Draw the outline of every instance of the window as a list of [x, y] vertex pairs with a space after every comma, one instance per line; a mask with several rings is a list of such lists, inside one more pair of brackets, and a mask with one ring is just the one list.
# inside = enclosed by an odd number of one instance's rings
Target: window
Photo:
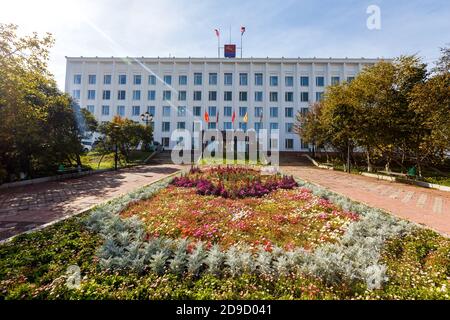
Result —
[[155, 100], [156, 98], [156, 94], [155, 90], [149, 90], [148, 93], [148, 100], [151, 101]]
[[126, 91], [124, 90], [118, 90], [118, 98], [116, 99], [121, 100], [125, 100], [126, 98]]
[[94, 114], [95, 108], [95, 106], [93, 105], [87, 105], [87, 108], [86, 108], [90, 113]]
[[285, 79], [285, 86], [288, 87], [293, 87], [293, 76], [286, 76]]
[[226, 130], [231, 130], [233, 129], [232, 122], [224, 122], [223, 125], [223, 129]]
[[149, 75], [148, 80], [148, 84], [151, 85], [156, 85], [156, 76], [154, 75]]
[[224, 101], [232, 101], [232, 91], [224, 91]]
[[73, 98], [76, 99], [80, 99], [81, 91], [77, 89], [78, 90], [73, 90], [72, 95]]
[[186, 91], [179, 91], [178, 94], [178, 100], [181, 101], [186, 101], [187, 97], [187, 95]]
[[273, 118], [277, 118], [278, 116], [278, 107], [270, 107], [269, 112], [270, 110], [270, 117]]
[[304, 116], [309, 112], [309, 108], [301, 108], [300, 111], [300, 113]]
[[140, 100], [141, 98], [141, 91], [139, 90], [133, 90], [133, 100]]
[[262, 117], [263, 113], [263, 108], [261, 107], [255, 107], [254, 111], [256, 112], [254, 114], [255, 118], [259, 118]]
[[307, 76], [301, 76], [300, 79], [300, 86], [304, 87], [308, 87], [309, 85], [309, 77]]
[[134, 75], [133, 78], [133, 84], [136, 85], [141, 85], [142, 79], [141, 75]]
[[258, 132], [263, 128], [263, 123], [259, 122], [255, 122], [254, 125], [255, 131]]
[[112, 78], [110, 74], [106, 74], [108, 75], [104, 75], [104, 82], [103, 80], [104, 85], [109, 85], [111, 84], [111, 80]]
[[102, 96], [103, 100], [110, 100], [111, 92], [110, 90], [103, 90], [103, 92]]
[[194, 106], [193, 109], [193, 115], [196, 116], [201, 116], [201, 106]]
[[285, 123], [285, 127], [286, 133], [293, 133], [293, 123]]
[[301, 140], [301, 149], [308, 149], [309, 148], [309, 144], [304, 142], [305, 141]]
[[225, 106], [224, 109], [224, 116], [227, 117], [231, 117], [232, 115], [232, 107], [230, 106]]
[[91, 85], [95, 85], [96, 83], [96, 75], [89, 75], [88, 78], [88, 83]]
[[242, 86], [247, 86], [248, 84], [248, 74], [246, 73], [240, 73], [239, 76], [239, 84]]
[[285, 117], [290, 118], [292, 118], [294, 115], [294, 111], [292, 107], [289, 107], [285, 108]]
[[109, 115], [109, 111], [110, 109], [108, 105], [103, 105], [102, 108], [102, 114], [103, 116], [107, 116]]
[[270, 76], [270, 86], [278, 86], [278, 76]]
[[[163, 137], [161, 141], [162, 142], [161, 144], [165, 147], [169, 147], [170, 139], [169, 137]], [[170, 129], [170, 122], [169, 124], [169, 129]], [[167, 130], [167, 131], [171, 131], [169, 130]]]
[[232, 73], [225, 73], [224, 76], [224, 85], [231, 86], [232, 84]]
[[300, 101], [303, 102], [309, 102], [309, 92], [301, 92], [300, 95]]
[[217, 99], [217, 91], [209, 91], [208, 96], [209, 101], [216, 101]]
[[[170, 130], [170, 122], [162, 122], [162, 132], [169, 132]], [[169, 139], [168, 137], [167, 139]], [[168, 144], [167, 145], [168, 147]]]
[[324, 85], [324, 78], [323, 76], [320, 76], [316, 77], [316, 86], [321, 87], [325, 86]]
[[217, 85], [217, 73], [209, 73], [209, 85]]
[[155, 106], [147, 106], [147, 111], [151, 116], [155, 116]]
[[171, 99], [171, 91], [169, 90], [164, 90], [163, 93], [163, 100], [166, 101], [170, 101]]
[[202, 99], [202, 91], [194, 91], [193, 100], [196, 101], [201, 101]]
[[316, 92], [316, 101], [321, 101], [323, 98], [323, 92]]
[[194, 85], [202, 85], [202, 73], [194, 73]]
[[347, 82], [350, 83], [356, 78], [354, 76], [350, 76], [348, 77], [347, 78]]
[[140, 106], [132, 106], [132, 116], [139, 116], [140, 114]]
[[217, 111], [215, 106], [209, 106], [208, 109], [208, 115], [211, 117], [216, 117], [217, 113], [216, 113]]
[[293, 149], [293, 139], [285, 139], [285, 149]]
[[170, 117], [170, 111], [171, 107], [169, 106], [163, 106], [163, 117]]
[[119, 85], [125, 85], [126, 83], [126, 75], [122, 74], [123, 75], [119, 75], [119, 82], [118, 80]]
[[209, 122], [208, 125], [208, 129], [216, 129], [216, 122]]
[[86, 99], [91, 100], [95, 100], [96, 93], [95, 90], [88, 90], [88, 98]]
[[81, 84], [81, 74], [75, 74], [74, 77], [73, 83], [76, 84]]
[[262, 86], [263, 84], [263, 74], [261, 73], [255, 73], [255, 86]]
[[123, 117], [125, 116], [125, 106], [117, 106], [117, 115]]
[[293, 92], [285, 92], [285, 101], [288, 102], [293, 102]]
[[272, 102], [277, 102], [278, 100], [278, 93], [276, 92], [270, 92], [270, 96], [269, 94], [270, 100]]
[[187, 85], [187, 76], [185, 75], [180, 75], [179, 78], [179, 85]]
[[239, 115], [240, 117], [244, 117], [247, 113], [247, 107], [239, 107]]
[[186, 129], [186, 123], [184, 122], [177, 122], [177, 129]]
[[263, 100], [263, 92], [261, 91], [255, 91], [255, 102], [262, 102]]
[[338, 76], [335, 76], [331, 77], [331, 83], [332, 85], [336, 85], [340, 83], [340, 77]]
[[272, 131], [273, 130], [277, 130], [278, 128], [278, 123], [270, 123], [270, 130]]
[[170, 85], [172, 84], [172, 76], [170, 75], [164, 75], [163, 80], [165, 84]]
[[246, 91], [243, 91], [239, 92], [239, 101], [247, 101], [247, 93]]
[[178, 106], [177, 111], [177, 113], [178, 117], [185, 117], [186, 115], [186, 106]]
[[245, 122], [239, 122], [239, 129], [244, 130], [242, 131], [246, 131], [247, 129], [247, 123]]

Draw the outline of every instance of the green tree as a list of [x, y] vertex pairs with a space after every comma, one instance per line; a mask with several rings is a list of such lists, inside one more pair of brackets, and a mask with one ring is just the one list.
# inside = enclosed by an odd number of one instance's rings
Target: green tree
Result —
[[100, 125], [98, 130], [103, 136], [99, 145], [99, 147], [106, 154], [117, 147], [119, 152], [125, 159], [128, 163], [129, 159], [130, 151], [137, 147], [141, 143], [145, 146], [149, 144], [152, 140], [152, 135], [153, 131], [151, 126], [145, 126], [129, 119], [125, 119], [118, 116], [115, 116], [112, 121]]

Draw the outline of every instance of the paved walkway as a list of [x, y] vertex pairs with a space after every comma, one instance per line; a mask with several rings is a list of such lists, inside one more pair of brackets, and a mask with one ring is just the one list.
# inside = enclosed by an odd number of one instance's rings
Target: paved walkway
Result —
[[450, 192], [424, 188], [395, 182], [391, 182], [357, 175], [323, 169], [305, 165], [295, 166], [291, 163], [286, 163], [282, 169], [307, 181], [320, 185], [345, 196], [373, 207], [377, 207], [389, 212], [397, 216], [429, 227], [444, 234], [450, 235]]
[[182, 167], [171, 164], [158, 164], [150, 166], [140, 166], [115, 172], [107, 172], [74, 179], [44, 183], [28, 186], [0, 190], [0, 240], [10, 237], [63, 217], [74, 214], [80, 211], [148, 184], [180, 169]]

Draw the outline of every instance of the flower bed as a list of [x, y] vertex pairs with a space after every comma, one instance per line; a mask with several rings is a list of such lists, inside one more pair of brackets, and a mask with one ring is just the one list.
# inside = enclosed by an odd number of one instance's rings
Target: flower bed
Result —
[[[431, 231], [422, 229], [323, 189], [296, 179], [299, 186], [292, 189], [279, 189], [261, 197], [231, 198], [197, 194], [194, 188], [176, 187], [165, 180], [133, 192], [94, 209], [84, 217], [73, 218], [41, 231], [21, 236], [10, 243], [0, 246], [0, 298], [19, 299], [31, 298], [50, 299], [306, 299], [450, 299], [448, 285], [450, 277], [450, 241]], [[267, 226], [263, 233], [270, 242], [255, 242], [253, 228], [235, 233], [230, 226], [227, 235], [210, 238], [206, 229], [186, 237], [173, 230], [173, 221], [143, 220], [135, 209], [142, 208], [155, 212], [152, 217], [163, 216], [175, 207], [177, 201], [186, 203], [189, 196], [210, 205], [206, 208], [215, 209], [220, 204], [243, 203], [253, 210], [262, 206], [265, 200], [274, 199], [264, 205], [281, 206], [273, 212], [258, 211], [264, 218], [254, 222], [258, 226]], [[77, 264], [83, 273], [80, 288], [71, 290], [65, 284], [67, 266]], [[246, 209], [225, 215], [218, 209], [217, 217], [223, 221], [222, 227], [237, 221], [252, 220], [252, 215]], [[298, 240], [292, 230], [303, 227], [302, 222], [320, 228], [320, 233], [334, 235], [322, 240], [308, 228], [300, 232], [306, 240]], [[291, 202], [302, 206], [302, 218], [295, 223], [288, 214]], [[332, 232], [321, 229], [334, 219], [343, 219], [343, 224]], [[164, 202], [167, 207], [150, 207], [144, 203], [152, 205], [174, 191], [172, 198]], [[196, 223], [208, 215], [200, 215], [188, 223]], [[271, 232], [286, 227], [289, 231], [285, 233]], [[150, 227], [153, 223], [160, 228], [158, 234]], [[295, 238], [296, 243], [290, 246], [288, 238]], [[334, 232], [341, 227], [344, 232]]]

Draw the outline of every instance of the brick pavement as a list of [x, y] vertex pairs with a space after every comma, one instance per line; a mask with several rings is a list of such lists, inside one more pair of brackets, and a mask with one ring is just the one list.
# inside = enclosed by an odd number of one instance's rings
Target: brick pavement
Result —
[[170, 164], [158, 164], [150, 166], [140, 166], [115, 172], [106, 172], [89, 176], [61, 181], [55, 181], [26, 186], [0, 190], [0, 240], [16, 235], [39, 226], [76, 213], [90, 207], [141, 187], [179, 170], [181, 166]]
[[282, 164], [282, 170], [299, 177], [305, 180], [319, 185], [357, 201], [364, 203], [370, 206], [380, 208], [397, 216], [426, 226], [446, 235], [450, 235], [450, 192], [424, 188], [412, 185], [395, 182], [386, 181], [368, 177], [323, 169], [319, 169], [313, 166], [299, 165], [295, 165], [291, 163]]

